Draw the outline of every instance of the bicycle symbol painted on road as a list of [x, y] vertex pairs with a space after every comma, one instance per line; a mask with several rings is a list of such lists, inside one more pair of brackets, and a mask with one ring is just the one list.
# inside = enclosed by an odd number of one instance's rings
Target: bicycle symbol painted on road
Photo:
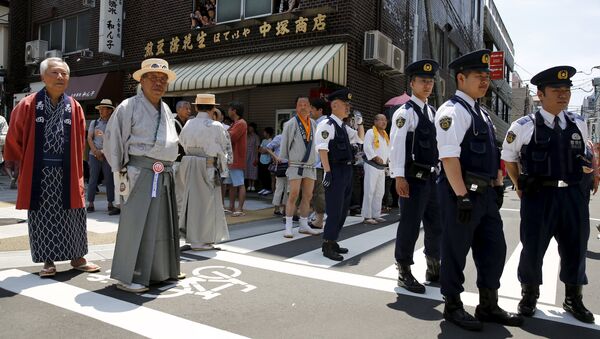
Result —
[[[192, 272], [192, 276], [179, 281], [164, 285], [141, 295], [141, 296], [154, 299], [157, 298], [173, 298], [188, 295], [196, 295], [202, 297], [203, 300], [210, 300], [222, 295], [222, 291], [237, 285], [241, 287], [240, 291], [246, 293], [258, 288], [252, 285], [238, 279], [242, 272], [237, 268], [222, 266], [206, 266], [196, 268]], [[91, 274], [87, 277], [88, 281], [107, 283], [114, 280], [110, 278], [110, 269], [104, 274]], [[218, 286], [210, 288], [206, 288], [215, 284]]]

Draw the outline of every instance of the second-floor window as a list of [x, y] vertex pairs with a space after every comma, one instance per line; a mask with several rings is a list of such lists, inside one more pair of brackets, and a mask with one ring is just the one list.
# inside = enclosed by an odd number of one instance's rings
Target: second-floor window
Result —
[[88, 12], [77, 15], [41, 24], [39, 30], [39, 39], [48, 41], [48, 50], [60, 50], [66, 53], [73, 52], [89, 48], [90, 16]]

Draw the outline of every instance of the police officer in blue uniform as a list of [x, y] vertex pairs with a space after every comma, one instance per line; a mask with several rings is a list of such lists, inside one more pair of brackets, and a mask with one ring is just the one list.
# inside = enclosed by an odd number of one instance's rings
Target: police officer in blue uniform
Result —
[[322, 251], [324, 256], [332, 260], [339, 261], [343, 260], [342, 254], [348, 253], [348, 249], [340, 247], [337, 241], [341, 229], [345, 221], [349, 209], [352, 190], [352, 162], [354, 157], [352, 143], [362, 143], [357, 131], [344, 124], [343, 120], [349, 116], [349, 109], [352, 95], [346, 87], [331, 93], [328, 97], [331, 107], [332, 114], [317, 126], [316, 141], [316, 148], [319, 153], [324, 172], [322, 184], [325, 189], [326, 211], [327, 217], [324, 229]]
[[397, 191], [400, 197], [400, 219], [397, 231], [395, 257], [399, 273], [398, 285], [414, 293], [425, 293], [425, 287], [415, 279], [411, 272], [415, 244], [420, 232], [420, 225], [423, 221], [425, 236], [425, 253], [427, 265], [426, 280], [436, 283], [439, 279], [440, 261], [440, 244], [441, 230], [439, 210], [435, 183], [437, 178], [436, 169], [439, 162], [434, 121], [435, 109], [427, 103], [427, 99], [432, 92], [434, 84], [434, 77], [439, 67], [435, 60], [420, 60], [406, 66], [405, 71], [410, 78], [410, 85], [412, 92], [411, 99], [394, 113], [392, 120], [391, 135], [390, 176], [395, 179]]
[[[482, 330], [482, 322], [493, 322], [511, 326], [520, 326], [524, 320], [521, 316], [506, 312], [498, 306], [498, 291], [505, 262], [506, 248], [502, 222], [499, 211], [503, 201], [502, 173], [500, 169], [500, 158], [495, 139], [495, 130], [489, 115], [476, 100], [484, 97], [490, 84], [489, 71], [489, 50], [479, 50], [462, 56], [450, 63], [448, 67], [454, 70], [458, 91], [439, 108], [436, 117], [436, 132], [439, 154], [443, 167], [438, 185], [443, 233], [441, 242], [442, 260], [440, 275], [441, 291], [445, 300], [444, 319], [468, 330]], [[470, 248], [476, 267], [480, 301], [474, 317], [465, 311], [460, 296], [463, 291], [464, 276], [463, 271]]]
[[565, 111], [570, 99], [572, 83], [570, 79], [576, 72], [575, 68], [568, 66], [557, 66], [540, 72], [531, 79], [531, 83], [537, 86], [537, 93], [543, 107], [535, 113], [521, 118], [512, 124], [505, 138], [502, 154], [509, 175], [514, 184], [521, 199], [521, 216], [520, 235], [523, 246], [517, 275], [522, 285], [522, 298], [518, 307], [520, 313], [529, 317], [535, 313], [539, 287], [542, 282], [542, 268], [543, 258], [552, 237], [556, 239], [561, 260], [560, 280], [565, 283], [565, 299], [562, 307], [581, 322], [594, 323], [594, 315], [585, 308], [582, 299], [582, 286], [588, 283], [585, 271], [585, 264], [588, 240], [590, 232], [588, 202], [579, 185], [583, 177], [583, 166], [589, 164], [585, 154], [585, 144], [588, 136], [586, 123], [580, 115]]

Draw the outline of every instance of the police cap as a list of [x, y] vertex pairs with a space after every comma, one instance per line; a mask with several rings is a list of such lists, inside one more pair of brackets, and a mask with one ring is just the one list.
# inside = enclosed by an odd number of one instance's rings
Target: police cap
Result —
[[405, 67], [405, 73], [409, 76], [434, 77], [438, 69], [439, 69], [439, 65], [436, 61], [428, 59], [424, 59], [422, 60], [416, 61], [410, 64]]
[[557, 66], [545, 70], [537, 74], [532, 78], [530, 82], [534, 85], [539, 87], [548, 86], [572, 86], [572, 81], [569, 79], [574, 76], [576, 72], [576, 68], [569, 66]]
[[337, 99], [340, 100], [347, 102], [350, 102], [352, 98], [352, 94], [350, 92], [348, 88], [342, 88], [329, 94], [328, 99], [329, 103]]
[[490, 50], [486, 49], [475, 51], [464, 55], [452, 61], [448, 66], [450, 68], [456, 71], [457, 73], [462, 71], [469, 70], [473, 70], [486, 72], [490, 72], [489, 66], [490, 58]]

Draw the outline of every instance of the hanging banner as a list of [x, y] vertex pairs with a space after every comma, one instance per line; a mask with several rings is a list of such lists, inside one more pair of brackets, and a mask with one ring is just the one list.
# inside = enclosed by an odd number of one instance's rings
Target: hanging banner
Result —
[[502, 80], [504, 77], [504, 51], [498, 51], [490, 53], [490, 76], [491, 80]]
[[100, 3], [99, 38], [99, 44], [98, 51], [101, 52], [121, 56], [122, 26], [123, 0], [101, 0]]

